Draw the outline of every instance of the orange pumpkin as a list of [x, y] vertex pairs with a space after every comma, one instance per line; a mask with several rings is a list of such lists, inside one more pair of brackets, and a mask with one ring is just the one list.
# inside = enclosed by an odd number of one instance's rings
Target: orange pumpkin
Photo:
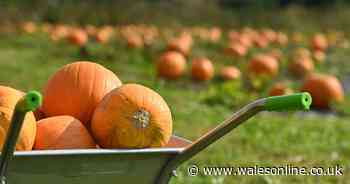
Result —
[[22, 30], [26, 33], [31, 34], [35, 32], [36, 32], [37, 28], [36, 24], [33, 22], [26, 22], [22, 24]]
[[228, 32], [228, 36], [229, 40], [230, 41], [234, 42], [238, 40], [240, 36], [240, 33], [238, 31], [232, 30]]
[[229, 55], [237, 57], [241, 57], [246, 55], [247, 53], [247, 48], [241, 44], [237, 43], [233, 43], [229, 45], [228, 48], [225, 49], [225, 52]]
[[220, 40], [222, 33], [221, 29], [218, 27], [214, 27], [210, 29], [209, 32], [209, 40], [213, 42], [218, 42]]
[[256, 76], [262, 75], [267, 76], [276, 76], [278, 73], [278, 67], [279, 69], [278, 61], [273, 57], [268, 55], [262, 54], [258, 54], [249, 62], [248, 66], [248, 70], [249, 74]]
[[106, 95], [95, 111], [93, 116], [91, 130], [99, 145], [104, 148], [136, 148], [159, 147], [165, 146], [168, 142], [172, 134], [172, 119], [171, 112], [168, 106], [161, 96], [149, 88], [136, 84], [126, 84], [112, 91]]
[[308, 57], [301, 57], [293, 60], [288, 64], [288, 69], [290, 73], [296, 77], [303, 77], [311, 73], [314, 69], [314, 65], [312, 59]]
[[241, 44], [247, 48], [250, 48], [251, 47], [253, 43], [253, 40], [249, 35], [245, 34], [241, 34], [238, 39], [237, 41]]
[[87, 33], [83, 30], [79, 29], [73, 29], [71, 33], [68, 36], [68, 41], [75, 45], [76, 45], [80, 47], [85, 46], [88, 41], [88, 37]]
[[177, 51], [181, 53], [185, 56], [189, 55], [190, 54], [193, 42], [192, 35], [186, 32], [183, 32], [180, 36], [169, 41], [167, 46], [167, 50], [170, 51]]
[[287, 44], [288, 42], [288, 36], [285, 34], [281, 32], [278, 32], [277, 34], [276, 41], [279, 45], [283, 45], [282, 46]]
[[186, 68], [186, 60], [184, 56], [180, 53], [175, 51], [167, 51], [169, 52], [165, 52], [163, 55], [162, 54], [158, 60], [157, 65], [157, 71], [159, 76], [168, 79], [176, 79], [180, 77], [184, 72]]
[[73, 117], [69, 116], [56, 116], [40, 120], [37, 124], [37, 132], [34, 149], [39, 150], [46, 150], [67, 149], [81, 149], [96, 148], [96, 145], [92, 137], [82, 123], [78, 120]]
[[111, 35], [111, 31], [110, 33], [109, 29], [102, 29], [98, 31], [97, 31], [95, 35], [95, 38], [97, 42], [103, 44], [107, 43], [110, 39]]
[[287, 86], [284, 82], [278, 82], [274, 84], [269, 90], [269, 96], [276, 96], [292, 94], [293, 92], [293, 90]]
[[167, 50], [170, 51], [177, 51], [181, 53], [186, 56], [189, 55], [189, 54], [191, 50], [191, 41], [190, 41], [187, 39], [181, 39], [177, 38], [172, 40], [168, 43], [167, 48]]
[[57, 41], [62, 39], [68, 37], [69, 33], [69, 31], [70, 31], [68, 27], [63, 25], [55, 25], [51, 30], [49, 34], [51, 40], [53, 41]]
[[332, 102], [336, 102], [339, 103], [343, 101], [344, 99], [344, 90], [340, 82], [335, 76], [323, 74], [312, 74], [307, 77], [303, 83], [301, 90], [301, 91], [305, 91], [310, 93], [313, 99], [313, 106], [317, 107], [318, 108], [329, 108]]
[[[0, 148], [2, 148], [6, 138], [7, 132], [11, 122], [16, 103], [24, 96], [24, 93], [9, 87], [4, 86], [0, 86]], [[28, 112], [25, 117], [24, 121], [16, 146], [16, 150], [20, 151], [31, 150], [34, 144], [35, 137], [36, 133], [36, 123], [34, 115], [32, 112]]]
[[192, 71], [192, 78], [202, 81], [207, 81], [213, 78], [214, 74], [214, 67], [212, 63], [209, 59], [205, 58], [195, 58], [197, 59], [193, 59], [192, 64], [191, 73]]
[[85, 29], [85, 30], [88, 35], [89, 36], [93, 37], [94, 35], [95, 37], [98, 31], [98, 29], [93, 25], [86, 25], [84, 29]]
[[44, 97], [42, 108], [43, 111], [47, 117], [62, 115], [70, 115], [80, 120], [88, 127], [93, 112], [97, 105], [107, 93], [121, 85], [121, 82], [114, 73], [100, 65], [99, 64], [85, 61], [79, 61], [64, 66], [60, 69], [51, 77], [46, 85], [43, 95]]
[[224, 80], [236, 80], [240, 78], [241, 77], [241, 73], [239, 69], [233, 66], [229, 66], [221, 68], [220, 73], [220, 77]]
[[130, 48], [142, 48], [144, 47], [144, 43], [142, 37], [140, 35], [136, 34], [131, 34], [126, 37], [127, 43], [127, 47]]
[[320, 33], [314, 35], [311, 41], [311, 45], [314, 50], [321, 50], [323, 51], [327, 49], [328, 47], [328, 41], [326, 36]]
[[266, 48], [269, 44], [269, 40], [267, 38], [263, 37], [257, 37], [254, 41], [255, 45], [259, 48]]
[[271, 29], [263, 29], [260, 34], [261, 36], [262, 37], [267, 40], [267, 41], [272, 42], [276, 41], [277, 37], [277, 33]]

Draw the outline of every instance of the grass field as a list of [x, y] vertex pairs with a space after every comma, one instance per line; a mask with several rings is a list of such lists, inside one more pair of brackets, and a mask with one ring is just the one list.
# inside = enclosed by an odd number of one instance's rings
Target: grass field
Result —
[[[230, 184], [237, 183], [247, 184], [252, 183], [272, 184], [287, 183], [324, 183], [345, 184], [350, 182], [350, 116], [347, 116], [349, 100], [346, 100], [345, 105], [337, 107], [339, 114], [323, 114], [318, 112], [304, 113], [262, 113], [247, 122], [181, 166], [178, 170], [178, 177], [174, 177], [171, 183], [226, 183]], [[97, 62], [115, 72], [124, 83], [140, 83], [154, 89], [164, 97], [172, 110], [174, 122], [174, 133], [192, 140], [196, 139], [218, 124], [231, 114], [247, 103], [265, 95], [250, 94], [235, 88], [235, 82], [223, 82], [215, 79], [210, 82], [200, 83], [193, 81], [188, 74], [180, 80], [168, 82], [157, 78], [153, 64], [162, 49], [162, 45], [155, 46], [150, 49], [142, 49], [129, 50], [121, 42], [103, 46], [93, 43], [88, 46], [92, 55], [87, 58], [81, 58], [77, 53], [77, 48], [64, 43], [51, 43], [45, 35], [35, 34], [33, 35], [1, 35], [0, 40], [0, 84], [9, 86], [26, 91], [32, 89], [41, 90], [50, 76], [59, 68], [65, 64], [79, 60], [89, 60]], [[193, 164], [203, 167], [208, 166], [282, 166], [288, 164], [309, 167], [317, 166], [326, 167], [334, 166], [338, 164], [344, 168], [344, 176], [222, 176], [218, 177], [201, 175], [196, 177], [187, 176], [187, 167]], [[229, 58], [219, 55], [220, 45], [201, 43], [194, 48], [195, 55], [204, 54], [212, 58], [216, 66], [234, 62]], [[330, 66], [326, 69], [341, 77], [345, 76], [350, 65], [344, 63], [348, 51], [344, 50], [331, 55], [331, 59], [340, 64]], [[235, 91], [233, 95], [219, 96], [224, 85]], [[214, 96], [214, 101], [220, 100], [224, 103], [209, 103], [205, 100]]]

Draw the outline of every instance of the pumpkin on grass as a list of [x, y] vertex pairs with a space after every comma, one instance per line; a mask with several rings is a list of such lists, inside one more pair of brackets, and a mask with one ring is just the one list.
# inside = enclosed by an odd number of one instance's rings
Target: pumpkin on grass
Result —
[[279, 45], [283, 46], [287, 44], [288, 42], [288, 37], [285, 33], [279, 32], [277, 34], [276, 41]]
[[71, 33], [68, 36], [68, 41], [75, 45], [76, 45], [80, 47], [81, 47], [85, 46], [88, 41], [88, 37], [87, 33], [83, 30], [79, 29], [73, 29]]
[[327, 38], [324, 34], [318, 33], [313, 36], [311, 41], [311, 45], [314, 50], [319, 50], [323, 51], [327, 49], [328, 47], [328, 42]]
[[239, 69], [236, 67], [232, 66], [229, 66], [221, 68], [220, 73], [220, 77], [224, 80], [235, 80], [240, 78], [241, 77], [241, 73]]
[[127, 45], [128, 48], [143, 48], [144, 46], [144, 42], [141, 36], [137, 34], [131, 34], [126, 37]]
[[246, 55], [247, 53], [247, 49], [244, 45], [237, 43], [233, 43], [231, 44], [226, 48], [225, 49], [225, 53], [232, 56], [237, 57], [242, 57]]
[[176, 79], [180, 77], [185, 71], [186, 67], [186, 60], [184, 56], [180, 53], [175, 51], [168, 51], [161, 55], [157, 62], [157, 71], [159, 76], [168, 79]]
[[167, 50], [170, 51], [176, 51], [181, 53], [185, 56], [187, 56], [189, 55], [193, 44], [193, 40], [192, 35], [186, 32], [184, 32], [178, 37], [174, 38], [168, 42], [167, 46]]
[[81, 149], [96, 148], [96, 145], [92, 137], [82, 123], [78, 120], [73, 117], [69, 116], [55, 116], [38, 121], [37, 128], [37, 132], [34, 149], [39, 150], [67, 149]]
[[203, 81], [207, 81], [213, 78], [214, 74], [214, 68], [212, 63], [209, 59], [205, 58], [197, 58], [192, 61], [192, 67], [191, 69], [192, 73], [192, 77], [197, 80]]
[[289, 63], [288, 65], [288, 69], [290, 73], [296, 77], [300, 77], [301, 78], [308, 75], [309, 74], [314, 70], [314, 65], [312, 59], [308, 57], [299, 57], [301, 58], [296, 58]]
[[171, 112], [168, 106], [161, 96], [149, 88], [136, 84], [126, 84], [108, 93], [97, 107], [94, 113], [91, 125], [91, 130], [98, 144], [103, 148], [136, 148], [159, 147], [165, 146], [168, 142], [172, 134], [172, 119]]
[[122, 84], [118, 77], [113, 72], [96, 63], [84, 61], [79, 61], [64, 66], [60, 69], [51, 77], [47, 83], [43, 93], [43, 102], [42, 109], [46, 117], [62, 115], [69, 115], [74, 117], [83, 122], [83, 124], [89, 127], [89, 122], [93, 112], [97, 105], [107, 93], [113, 89], [118, 87]]
[[294, 91], [290, 88], [289, 88], [287, 84], [283, 82], [278, 82], [274, 84], [273, 84], [269, 90], [269, 91], [268, 95], [271, 96], [278, 96], [292, 94], [293, 92]]
[[278, 73], [278, 67], [279, 69], [278, 61], [273, 57], [269, 55], [262, 54], [258, 54], [249, 62], [248, 67], [248, 71], [250, 75], [257, 76], [267, 76], [272, 77], [277, 75]]
[[307, 77], [303, 83], [301, 90], [302, 91], [309, 92], [311, 95], [313, 99], [313, 106], [317, 107], [318, 108], [329, 108], [331, 104], [331, 103], [336, 102], [338, 103], [343, 101], [344, 99], [344, 90], [340, 82], [335, 76], [323, 74], [312, 74]]
[[[8, 87], [4, 86], [0, 86], [0, 148], [2, 148], [6, 138], [7, 132], [9, 128], [16, 104], [24, 95], [24, 93], [15, 89]], [[36, 133], [36, 121], [33, 112], [28, 112], [25, 117], [24, 121], [16, 146], [16, 150], [20, 151], [31, 150], [34, 144], [35, 137]]]
[[36, 32], [37, 28], [36, 24], [33, 22], [26, 22], [21, 25], [22, 30], [26, 33], [31, 34], [35, 32]]

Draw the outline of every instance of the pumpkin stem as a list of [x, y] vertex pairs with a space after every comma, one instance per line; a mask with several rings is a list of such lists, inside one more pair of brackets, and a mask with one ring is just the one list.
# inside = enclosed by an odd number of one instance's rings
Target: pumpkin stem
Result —
[[133, 122], [136, 128], [140, 129], [141, 128], [147, 128], [149, 124], [150, 118], [150, 113], [147, 111], [143, 109], [141, 109], [137, 111], [133, 114], [133, 120], [134, 120]]

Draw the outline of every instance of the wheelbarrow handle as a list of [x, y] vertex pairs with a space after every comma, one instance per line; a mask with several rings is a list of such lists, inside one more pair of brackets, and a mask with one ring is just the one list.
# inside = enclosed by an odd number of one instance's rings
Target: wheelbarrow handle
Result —
[[18, 138], [26, 113], [30, 111], [33, 111], [41, 105], [42, 99], [42, 98], [39, 92], [34, 91], [30, 91], [23, 97], [18, 101], [15, 107], [11, 121], [11, 123], [7, 133], [5, 142], [2, 149], [0, 167], [0, 180], [1, 184], [6, 184], [6, 180], [7, 170], [8, 165], [13, 156]]
[[298, 93], [296, 94], [288, 95], [271, 97], [260, 99], [249, 104], [233, 114], [227, 119], [222, 123], [215, 128], [211, 130], [184, 149], [184, 151], [174, 158], [170, 160], [160, 177], [158, 183], [161, 184], [166, 183], [166, 181], [169, 176], [167, 170], [172, 170], [177, 168], [180, 164], [189, 159], [213, 143], [228, 133], [239, 125], [255, 115], [259, 112], [264, 110], [269, 111], [275, 111], [298, 110], [309, 110], [310, 106], [312, 102], [312, 99], [309, 93]]

